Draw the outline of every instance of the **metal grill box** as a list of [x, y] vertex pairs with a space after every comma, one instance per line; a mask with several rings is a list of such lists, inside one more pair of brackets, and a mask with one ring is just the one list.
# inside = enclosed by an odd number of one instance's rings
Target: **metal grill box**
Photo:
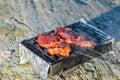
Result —
[[20, 62], [21, 64], [27, 62], [27, 61], [31, 61], [31, 62], [33, 66], [33, 67], [38, 74], [40, 74], [41, 77], [45, 78], [49, 75], [48, 74], [53, 76], [54, 75], [58, 74], [62, 71], [64, 71], [68, 69], [84, 62], [90, 59], [90, 58], [83, 55], [82, 54], [90, 55], [91, 56], [96, 57], [100, 55], [96, 53], [98, 52], [96, 51], [103, 53], [107, 52], [113, 49], [112, 48], [112, 47], [114, 39], [105, 33], [98, 29], [82, 21], [75, 23], [71, 25], [65, 26], [66, 27], [70, 28], [76, 32], [80, 33], [84, 33], [88, 35], [97, 45], [93, 48], [89, 49], [85, 49], [85, 51], [80, 50], [76, 52], [77, 51], [71, 51], [73, 52], [71, 53], [75, 55], [71, 55], [69, 56], [71, 57], [67, 58], [60, 56], [55, 56], [57, 55], [53, 56], [49, 55], [47, 51], [45, 51], [47, 50], [38, 45], [38, 43], [36, 41], [38, 36], [35, 37], [27, 40], [23, 40], [20, 45]]

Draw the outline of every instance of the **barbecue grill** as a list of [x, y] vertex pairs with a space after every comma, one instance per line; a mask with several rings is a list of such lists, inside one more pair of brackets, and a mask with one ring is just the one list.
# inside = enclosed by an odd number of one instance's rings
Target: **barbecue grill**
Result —
[[101, 54], [98, 53], [104, 53], [109, 51], [113, 49], [113, 45], [114, 39], [110, 36], [98, 29], [93, 26], [92, 26], [88, 24], [84, 21], [79, 21], [81, 22], [78, 22], [64, 27], [72, 28], [71, 29], [78, 33], [80, 33], [88, 35], [97, 45], [94, 47], [90, 48], [86, 48], [72, 49], [70, 56], [68, 58], [58, 55], [51, 56], [46, 49], [40, 46], [36, 41], [38, 36], [35, 37], [30, 39], [24, 40], [20, 43], [20, 62], [21, 64], [27, 62], [27, 61], [31, 61], [32, 65], [35, 70], [42, 78], [46, 78], [49, 75], [53, 75], [51, 76], [58, 74], [62, 71], [64, 71], [70, 69], [72, 67], [77, 66], [77, 65], [87, 61], [91, 59], [90, 58], [86, 56], [84, 56], [84, 54], [90, 56], [97, 57]]

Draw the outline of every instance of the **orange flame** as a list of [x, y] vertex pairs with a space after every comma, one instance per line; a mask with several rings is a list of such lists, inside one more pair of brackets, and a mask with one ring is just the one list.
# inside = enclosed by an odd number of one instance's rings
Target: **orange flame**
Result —
[[53, 55], [57, 54], [68, 57], [70, 54], [69, 54], [71, 50], [70, 46], [72, 45], [86, 48], [87, 47], [92, 47], [96, 45], [95, 42], [91, 41], [88, 36], [84, 35], [80, 35], [80, 34], [75, 32], [71, 29], [69, 28], [59, 27], [52, 33], [48, 34], [44, 33], [40, 34], [37, 40], [39, 45], [43, 47], [48, 49], [49, 54]]

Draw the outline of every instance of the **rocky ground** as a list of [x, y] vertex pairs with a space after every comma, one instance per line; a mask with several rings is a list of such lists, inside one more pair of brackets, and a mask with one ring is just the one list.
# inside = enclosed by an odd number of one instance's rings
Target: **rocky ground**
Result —
[[22, 40], [30, 38], [35, 36], [42, 32], [47, 32], [52, 30], [61, 25], [68, 25], [79, 21], [81, 18], [86, 20], [89, 24], [91, 24], [107, 33], [116, 39], [115, 47], [118, 49], [113, 52], [111, 52], [107, 55], [112, 57], [116, 60], [112, 62], [114, 63], [108, 63], [101, 61], [97, 58], [95, 58], [68, 71], [64, 73], [63, 74], [62, 78], [58, 76], [50, 77], [48, 77], [48, 80], [59, 80], [63, 79], [68, 80], [120, 80], [120, 52], [119, 54], [120, 48], [120, 17], [120, 0], [0, 0], [0, 78], [3, 80], [42, 80], [34, 71], [31, 66], [31, 65], [30, 61], [24, 64], [19, 64], [19, 44]]

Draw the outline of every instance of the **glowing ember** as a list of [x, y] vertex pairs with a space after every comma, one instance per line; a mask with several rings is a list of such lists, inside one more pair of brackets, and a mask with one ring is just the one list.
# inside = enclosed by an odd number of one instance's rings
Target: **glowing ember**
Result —
[[48, 50], [51, 55], [60, 54], [60, 55], [68, 57], [69, 55], [70, 49], [71, 51], [70, 47], [63, 47], [59, 48], [55, 47], [57, 48], [48, 48]]
[[75, 32], [71, 29], [69, 28], [59, 27], [52, 33], [47, 34], [49, 33], [43, 33], [39, 35], [38, 40], [37, 40], [39, 45], [43, 47], [48, 49], [49, 54], [53, 55], [57, 54], [68, 57], [71, 50], [70, 46], [77, 46], [86, 48], [87, 47], [92, 47], [96, 45], [95, 42], [91, 41], [89, 37], [85, 35], [80, 35], [80, 34]]

